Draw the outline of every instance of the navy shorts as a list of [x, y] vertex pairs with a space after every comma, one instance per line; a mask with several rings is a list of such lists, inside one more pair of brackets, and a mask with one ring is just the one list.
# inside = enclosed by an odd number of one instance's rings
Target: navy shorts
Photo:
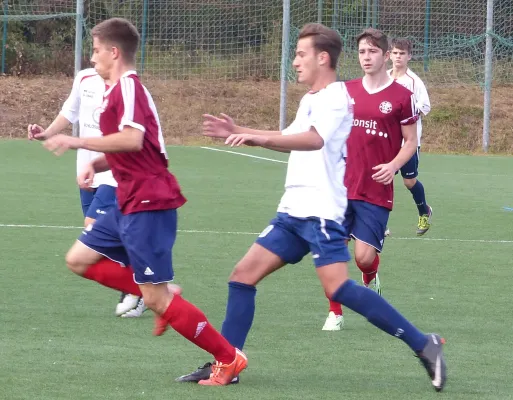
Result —
[[418, 147], [416, 152], [415, 153], [407, 163], [403, 165], [403, 166], [400, 170], [402, 177], [406, 179], [412, 179], [417, 177], [418, 175], [419, 158], [420, 152], [420, 147]]
[[92, 191], [88, 191], [80, 188], [80, 196], [82, 209], [84, 217], [96, 219], [102, 214], [105, 214], [108, 209], [116, 204], [116, 187], [108, 185], [101, 185]]
[[345, 215], [345, 219], [343, 225], [345, 231], [349, 233], [350, 237], [361, 241], [368, 244], [373, 247], [380, 253], [383, 247], [385, 236], [385, 231], [387, 226], [390, 210], [386, 208], [363, 201], [359, 200], [348, 200], [348, 206]]
[[351, 259], [346, 242], [347, 235], [342, 226], [334, 221], [322, 219], [316, 217], [304, 218], [296, 218], [284, 213], [278, 213], [268, 226], [259, 236], [255, 242], [280, 257], [285, 263], [292, 264], [300, 262], [308, 253], [312, 253], [313, 260], [316, 267], [320, 267], [338, 262], [347, 262]]
[[137, 284], [150, 283], [154, 284], [172, 281], [174, 275], [172, 265], [172, 248], [176, 239], [177, 227], [177, 211], [173, 209], [169, 210], [147, 211], [123, 215], [118, 208], [114, 207], [105, 214], [100, 215], [94, 223], [85, 228], [78, 240], [90, 248], [110, 259], [125, 265], [130, 265], [134, 271], [134, 279]]

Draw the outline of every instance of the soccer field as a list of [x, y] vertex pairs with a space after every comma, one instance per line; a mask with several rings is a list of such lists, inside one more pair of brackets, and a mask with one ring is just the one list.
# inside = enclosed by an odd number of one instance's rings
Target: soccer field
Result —
[[[379, 331], [353, 312], [346, 311], [346, 325], [341, 332], [321, 332], [328, 305], [310, 259], [286, 268], [263, 281], [258, 288], [256, 317], [245, 348], [250, 362], [238, 385], [220, 388], [175, 383], [173, 379], [210, 360], [210, 356], [170, 330], [162, 337], [152, 337], [153, 315], [148, 311], [140, 319], [121, 319], [113, 316], [118, 293], [72, 275], [65, 266], [64, 255], [79, 233], [82, 219], [75, 177], [75, 152], [69, 152], [59, 159], [43, 149], [40, 144], [21, 141], [0, 141], [0, 153], [2, 158], [0, 204], [0, 396], [1, 400], [184, 399], [434, 399], [513, 399], [511, 332], [513, 326], [512, 295], [513, 157], [485, 157], [421, 155], [420, 177], [426, 188], [427, 200], [434, 210], [433, 227], [423, 239], [415, 238], [416, 208], [409, 193], [396, 178], [396, 204], [388, 225], [393, 235], [386, 240], [380, 272], [384, 296], [425, 332], [437, 331], [447, 339], [448, 383], [443, 394], [435, 394], [426, 373], [405, 344]], [[185, 297], [200, 307], [218, 329], [222, 324], [227, 293], [226, 280], [233, 267], [274, 214], [283, 190], [287, 155], [248, 148], [233, 150], [269, 159], [248, 157], [196, 147], [169, 147], [170, 167], [177, 177], [189, 202], [179, 211], [179, 234], [174, 253], [176, 280], [183, 288]], [[356, 267], [351, 263], [352, 276], [359, 281]]]

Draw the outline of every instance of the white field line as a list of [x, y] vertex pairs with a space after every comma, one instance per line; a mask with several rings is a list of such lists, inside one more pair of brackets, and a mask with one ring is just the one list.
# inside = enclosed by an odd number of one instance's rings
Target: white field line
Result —
[[[507, 177], [512, 176], [507, 174], [499, 174], [477, 173], [450, 172], [436, 172], [422, 171], [422, 175], [440, 175], [463, 176], [478, 176], [501, 177]], [[259, 159], [278, 163], [282, 163], [287, 164], [287, 161], [280, 160], [271, 158], [257, 156], [245, 153], [209, 147], [201, 146], [200, 148], [207, 150], [220, 152], [232, 154], [246, 157]]]
[[[389, 236], [387, 240], [430, 241], [453, 242], [489, 243], [497, 243], [508, 244], [513, 243], [513, 240], [474, 239], [446, 238], [436, 238], [400, 237]], [[52, 225], [19, 224], [0, 224], [0, 228], [21, 228], [44, 229], [84, 229], [80, 226]], [[209, 234], [244, 235], [259, 235], [261, 232], [228, 231], [202, 230], [178, 230], [178, 232], [185, 233]], [[232, 154], [252, 158], [273, 162], [287, 164], [286, 161], [252, 155], [245, 153], [202, 146], [201, 148], [207, 150]], [[488, 174], [468, 174], [444, 173], [442, 174], [461, 175], [486, 175]], [[498, 175], [488, 175], [490, 176], [509, 176], [507, 175], [496, 174]]]
[[[397, 240], [420, 241], [459, 242], [482, 243], [494, 243], [509, 244], [513, 243], [513, 240], [474, 239], [444, 238], [436, 238], [398, 237], [391, 236], [386, 239], [389, 240]], [[35, 229], [58, 229], [62, 230], [71, 229], [76, 230], [84, 228], [80, 226], [52, 225], [18, 224], [0, 224], [0, 228], [11, 228], [20, 229], [24, 228]], [[181, 233], [200, 234], [233, 235], [259, 235], [260, 232], [230, 231], [202, 230], [186, 229], [177, 231]]]
[[253, 158], [268, 161], [279, 163], [287, 164], [287, 161], [280, 160], [252, 155], [246, 153], [242, 153], [234, 151], [220, 149], [202, 146], [201, 148], [207, 150], [226, 153]]

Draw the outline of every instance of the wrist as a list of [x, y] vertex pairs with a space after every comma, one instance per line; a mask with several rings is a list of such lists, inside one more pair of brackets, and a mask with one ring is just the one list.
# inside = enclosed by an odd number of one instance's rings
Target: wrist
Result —
[[89, 164], [91, 168], [94, 172], [95, 174], [97, 171], [97, 169], [95, 165], [95, 161], [94, 160], [89, 163]]
[[263, 136], [261, 140], [262, 142], [261, 146], [264, 147], [271, 147], [276, 146], [276, 143], [273, 143], [273, 138], [270, 136]]
[[244, 131], [243, 127], [236, 125], [234, 125], [233, 132], [233, 134], [240, 134], [244, 133]]
[[397, 172], [400, 168], [400, 166], [398, 166], [397, 162], [393, 161], [392, 160], [389, 164], [392, 168], [395, 171], [393, 172]]

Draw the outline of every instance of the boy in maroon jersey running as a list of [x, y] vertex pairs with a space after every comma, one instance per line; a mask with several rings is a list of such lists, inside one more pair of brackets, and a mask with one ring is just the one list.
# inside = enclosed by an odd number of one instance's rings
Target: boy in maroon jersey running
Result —
[[[390, 56], [387, 36], [379, 30], [368, 28], [357, 37], [359, 60], [365, 76], [345, 83], [353, 102], [354, 110], [353, 127], [347, 143], [347, 167], [344, 182], [348, 190], [348, 206], [345, 217], [344, 225], [349, 235], [355, 241], [354, 250], [356, 264], [361, 271], [363, 284], [382, 294], [378, 272], [380, 251], [382, 251], [389, 214], [393, 206], [393, 180], [396, 173], [415, 153], [417, 148], [416, 122], [418, 118], [412, 92], [393, 80], [387, 73], [386, 64]], [[330, 301], [330, 311], [322, 330], [339, 330], [343, 324], [341, 304]]]
[[145, 304], [184, 337], [213, 355], [216, 361], [210, 379], [198, 383], [205, 385], [227, 385], [247, 366], [246, 356], [227, 341], [208, 321], [203, 312], [181, 297], [181, 288], [167, 283], [173, 279], [172, 250], [177, 230], [177, 209], [186, 201], [175, 178], [168, 170], [167, 154], [158, 115], [151, 95], [141, 83], [134, 69], [139, 36], [135, 27], [127, 20], [115, 18], [100, 23], [92, 29], [93, 45], [92, 61], [99, 76], [114, 83], [105, 93], [100, 118], [102, 137], [84, 138], [56, 135], [45, 141], [45, 147], [59, 155], [70, 149], [82, 148], [107, 154], [91, 162], [77, 178], [79, 186], [85, 189], [92, 183], [95, 173], [111, 169], [118, 184], [117, 193], [118, 207], [98, 218], [94, 225], [88, 226], [66, 255], [67, 267], [75, 273], [105, 286], [144, 297]]

